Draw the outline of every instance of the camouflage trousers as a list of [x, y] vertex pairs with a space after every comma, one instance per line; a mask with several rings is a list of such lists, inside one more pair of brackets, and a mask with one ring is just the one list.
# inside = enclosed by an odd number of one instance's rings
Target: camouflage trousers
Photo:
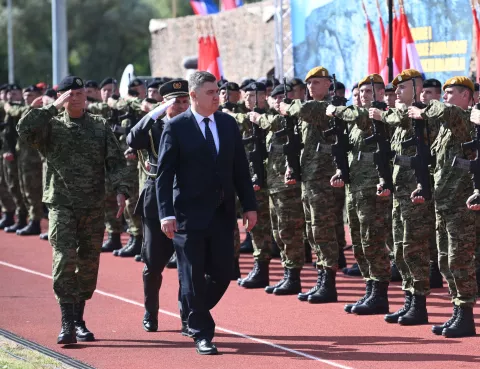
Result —
[[17, 217], [27, 217], [27, 211], [20, 188], [20, 185], [18, 175], [18, 165], [17, 159], [10, 161], [3, 159], [3, 170], [5, 180], [8, 187], [8, 190], [15, 204], [15, 212]]
[[385, 233], [386, 231], [385, 237], [385, 241], [387, 249], [388, 248], [390, 259], [394, 260], [394, 246], [393, 235], [392, 218], [392, 214], [393, 200], [391, 196], [383, 198], [387, 203], [385, 206], [387, 207], [386, 215], [384, 219]]
[[465, 206], [465, 199], [459, 199], [439, 209], [437, 205], [435, 210], [436, 222], [436, 229], [440, 271], [447, 281], [452, 299], [455, 304], [459, 306], [474, 306], [476, 298], [477, 288], [475, 272], [475, 261], [474, 257], [476, 245], [476, 227], [475, 222], [476, 214]]
[[97, 280], [101, 247], [104, 234], [104, 208], [84, 209], [75, 208], [51, 204], [47, 204], [49, 209], [49, 241], [53, 248], [53, 289], [59, 303], [73, 303], [90, 299], [95, 291]]
[[475, 217], [476, 217], [475, 221], [476, 227], [476, 240], [475, 257], [475, 261], [476, 269], [480, 269], [480, 212], [475, 212]]
[[295, 269], [303, 267], [305, 260], [305, 250], [303, 240], [303, 229], [305, 225], [305, 220], [300, 200], [301, 196], [301, 191], [300, 187], [293, 187], [293, 188], [271, 193], [269, 195], [269, 202], [271, 223], [274, 238], [279, 248], [283, 267], [289, 269]]
[[346, 199], [346, 195], [345, 188], [333, 188], [333, 192], [335, 200], [335, 210], [336, 218], [335, 231], [338, 244], [339, 248], [343, 249], [346, 245], [345, 233], [344, 216], [344, 212]]
[[339, 206], [335, 204], [336, 200], [334, 193], [333, 188], [324, 184], [320, 186], [318, 181], [306, 181], [302, 183], [302, 199], [307, 233], [312, 250], [316, 253], [317, 259], [317, 269], [329, 268], [335, 270], [338, 268], [339, 248], [336, 231], [337, 221], [337, 214]]
[[20, 188], [23, 198], [23, 199], [28, 211], [29, 220], [39, 221], [43, 218], [43, 205], [42, 200], [43, 184], [42, 180], [43, 166], [40, 156], [37, 150], [22, 145], [21, 149], [18, 154], [18, 175]]
[[363, 191], [351, 192], [347, 190], [347, 206], [355, 212], [359, 222], [361, 242], [360, 244], [353, 244], [353, 252], [361, 273], [364, 279], [385, 282], [390, 281], [391, 275], [389, 254], [385, 243], [386, 239], [385, 218], [389, 209], [387, 200], [376, 195], [375, 191], [369, 190]]
[[[3, 158], [0, 157], [0, 206], [2, 212], [15, 212], [15, 203], [9, 191], [7, 182], [3, 167]], [[1, 151], [0, 155], [2, 155]]]
[[[252, 238], [252, 243], [254, 251], [253, 254], [254, 260], [259, 261], [267, 261], [271, 260], [271, 250], [272, 236], [269, 206], [269, 198], [267, 190], [255, 192], [257, 204], [257, 223], [250, 233]], [[238, 258], [240, 253], [240, 235], [238, 225], [238, 221], [235, 226], [234, 235], [235, 239], [234, 246], [234, 254], [235, 258]], [[237, 209], [240, 209], [240, 204], [237, 198]]]
[[409, 196], [404, 196], [398, 197], [394, 195], [393, 200], [393, 209], [392, 213], [393, 227], [394, 253], [395, 262], [403, 280], [402, 289], [417, 295], [427, 295], [430, 293], [429, 276], [429, 238], [432, 234], [431, 230], [434, 225], [434, 214], [431, 213], [431, 206], [428, 201], [423, 204], [413, 204]]
[[349, 230], [352, 243], [352, 248], [355, 249], [355, 247], [361, 247], [360, 224], [354, 203], [351, 201], [349, 201], [349, 195], [347, 192], [346, 201], [347, 218], [348, 220]]

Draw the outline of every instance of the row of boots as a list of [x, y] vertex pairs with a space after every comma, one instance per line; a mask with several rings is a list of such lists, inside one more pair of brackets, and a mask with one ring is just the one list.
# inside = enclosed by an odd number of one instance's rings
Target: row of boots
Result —
[[131, 235], [126, 245], [124, 247], [121, 242], [121, 233], [108, 233], [108, 238], [103, 244], [101, 248], [101, 252], [112, 252], [114, 256], [127, 257], [134, 257], [140, 254], [142, 246], [143, 238], [142, 236], [135, 236]]
[[85, 306], [85, 300], [78, 303], [60, 303], [61, 315], [61, 330], [56, 343], [65, 345], [70, 344], [77, 343], [77, 341], [90, 342], [95, 340], [94, 334], [88, 330], [88, 329], [83, 318]]
[[37, 235], [41, 234], [40, 220], [30, 220], [27, 224], [27, 217], [22, 215], [18, 217], [16, 223], [14, 217], [14, 212], [4, 212], [0, 220], [0, 229], [2, 229], [7, 233], [15, 233], [22, 236]]

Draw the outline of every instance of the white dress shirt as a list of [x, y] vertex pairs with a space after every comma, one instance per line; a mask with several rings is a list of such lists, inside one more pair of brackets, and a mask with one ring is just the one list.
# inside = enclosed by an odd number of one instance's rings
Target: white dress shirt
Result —
[[[205, 137], [205, 122], [203, 122], [204, 118], [210, 118], [209, 127], [212, 133], [218, 155], [219, 149], [219, 140], [217, 128], [215, 120], [213, 114], [207, 117], [205, 117], [198, 113], [192, 109], [191, 108], [192, 114], [193, 114], [200, 129], [204, 137]], [[173, 219], [176, 219], [175, 216], [167, 216], [169, 217], [162, 218], [161, 221]]]

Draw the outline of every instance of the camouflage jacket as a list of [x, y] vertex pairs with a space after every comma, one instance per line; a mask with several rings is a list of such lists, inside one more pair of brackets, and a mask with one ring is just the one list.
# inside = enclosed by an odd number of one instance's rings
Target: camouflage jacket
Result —
[[372, 155], [377, 149], [376, 143], [367, 144], [364, 139], [369, 137], [372, 133], [368, 110], [357, 106], [352, 105], [347, 107], [337, 107], [335, 111], [335, 116], [343, 120], [350, 125], [349, 140], [353, 146], [348, 155], [348, 159], [350, 170], [350, 184], [346, 186], [350, 192], [367, 191], [371, 191], [374, 196], [376, 192], [376, 186], [379, 182], [378, 173], [374, 164]]
[[472, 138], [474, 130], [473, 125], [470, 121], [470, 115], [471, 109], [464, 110], [456, 106], [436, 101], [431, 101], [422, 115], [425, 118], [435, 118], [441, 120], [443, 124], [437, 137], [432, 146], [432, 153], [436, 158], [436, 165], [434, 171], [434, 178], [435, 184], [434, 189], [435, 203], [437, 208], [444, 210], [453, 204], [464, 203], [473, 192], [471, 179], [471, 175], [463, 169], [451, 166], [455, 157], [473, 159], [475, 155], [471, 152], [464, 152], [461, 146], [462, 143], [470, 141]]
[[30, 110], [20, 121], [17, 127], [20, 137], [32, 147], [36, 149], [46, 158], [47, 164], [43, 202], [80, 208], [103, 207], [105, 194], [105, 178], [107, 174], [115, 192], [128, 195], [129, 185], [124, 181], [126, 169], [125, 159], [116, 139], [103, 118], [87, 113], [82, 117], [77, 119], [70, 118], [66, 112], [58, 114], [57, 110], [52, 104], [43, 108]]
[[[288, 110], [289, 115], [299, 118], [301, 122], [302, 138], [304, 145], [300, 161], [301, 165], [301, 169], [302, 181], [307, 181], [320, 179], [320, 185], [330, 186], [330, 181], [331, 177], [335, 172], [335, 166], [332, 159], [330, 145], [335, 142], [334, 137], [325, 138], [323, 131], [329, 129], [329, 122], [330, 118], [326, 116], [326, 109], [329, 104], [329, 101], [317, 101], [313, 100], [302, 103], [300, 100], [294, 100]], [[318, 144], [321, 144], [321, 150], [317, 151]]]

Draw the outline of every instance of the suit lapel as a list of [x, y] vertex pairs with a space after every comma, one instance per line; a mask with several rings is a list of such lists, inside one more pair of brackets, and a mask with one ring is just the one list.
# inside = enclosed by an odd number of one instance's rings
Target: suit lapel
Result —
[[222, 153], [225, 147], [227, 136], [226, 128], [227, 128], [223, 123], [222, 125], [220, 114], [214, 112], [214, 116], [218, 135], [219, 143], [219, 149], [217, 157], [217, 161], [224, 156]]

